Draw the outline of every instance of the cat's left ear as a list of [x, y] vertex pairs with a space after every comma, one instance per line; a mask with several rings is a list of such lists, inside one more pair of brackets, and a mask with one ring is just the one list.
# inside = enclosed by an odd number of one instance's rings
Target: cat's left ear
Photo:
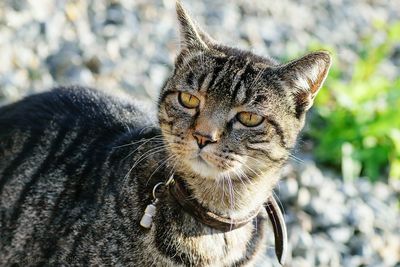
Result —
[[178, 19], [180, 26], [180, 36], [181, 52], [195, 52], [196, 50], [201, 51], [208, 50], [210, 45], [214, 42], [206, 33], [202, 31], [198, 25], [191, 19], [187, 11], [183, 7], [180, 0], [176, 0], [176, 10]]
[[292, 92], [295, 97], [298, 113], [302, 113], [310, 108], [313, 104], [313, 100], [326, 79], [331, 63], [331, 58], [330, 53], [323, 51], [307, 54], [301, 58], [288, 63], [278, 68], [278, 74], [283, 82]]

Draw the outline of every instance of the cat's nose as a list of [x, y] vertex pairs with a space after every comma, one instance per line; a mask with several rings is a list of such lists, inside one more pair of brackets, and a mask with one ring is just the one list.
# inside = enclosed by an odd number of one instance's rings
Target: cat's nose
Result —
[[199, 148], [201, 149], [207, 145], [211, 143], [215, 143], [218, 141], [211, 136], [212, 135], [203, 134], [198, 132], [194, 132], [193, 135], [197, 143]]

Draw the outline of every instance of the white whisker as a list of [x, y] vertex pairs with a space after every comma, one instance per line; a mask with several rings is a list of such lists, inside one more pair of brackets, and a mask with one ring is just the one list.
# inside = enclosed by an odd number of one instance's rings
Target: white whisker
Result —
[[[117, 146], [113, 147], [113, 149], [116, 149], [124, 147], [130, 146], [141, 143], [145, 143], [144, 144], [149, 142], [152, 141], [162, 142], [163, 140], [162, 136], [160, 135], [158, 135], [148, 139], [143, 139], [133, 142]], [[139, 145], [138, 149], [140, 147]]]
[[300, 164], [304, 163], [304, 160], [301, 159], [292, 154], [289, 154], [289, 158], [293, 160], [298, 163], [302, 163]]
[[148, 184], [148, 183], [151, 179], [154, 174], [166, 164], [172, 159], [177, 156], [173, 155], [166, 158], [166, 159], [162, 161], [162, 162], [152, 173], [149, 177], [146, 183], [147, 186]]

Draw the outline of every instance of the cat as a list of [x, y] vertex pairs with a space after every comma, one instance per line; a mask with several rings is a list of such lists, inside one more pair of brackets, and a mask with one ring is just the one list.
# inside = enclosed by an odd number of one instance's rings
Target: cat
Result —
[[[331, 62], [329, 53], [322, 51], [311, 53], [285, 64], [245, 51], [219, 44], [199, 28], [177, 0], [176, 6], [181, 38], [181, 47], [172, 73], [161, 90], [156, 110], [147, 102], [105, 94], [97, 90], [81, 87], [59, 87], [47, 92], [27, 97], [20, 101], [0, 108], [0, 266], [252, 266], [261, 260], [267, 246], [265, 226], [268, 219], [259, 212], [279, 180], [279, 170], [287, 159], [304, 124], [305, 116], [327, 75]], [[231, 229], [220, 229], [223, 218], [231, 220]], [[233, 222], [249, 217], [243, 224], [235, 227]]]

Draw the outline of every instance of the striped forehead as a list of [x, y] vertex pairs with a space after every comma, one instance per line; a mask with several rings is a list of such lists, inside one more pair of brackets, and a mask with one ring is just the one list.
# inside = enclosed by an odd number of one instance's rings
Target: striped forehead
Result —
[[220, 99], [231, 99], [232, 104], [242, 104], [248, 101], [256, 84], [260, 81], [264, 73], [265, 67], [255, 67], [253, 62], [246, 58], [240, 58], [232, 56], [230, 57], [213, 58], [208, 68], [200, 70], [197, 74], [193, 69], [188, 73], [186, 78], [187, 84], [195, 90], [205, 93], [210, 97], [217, 97]]

